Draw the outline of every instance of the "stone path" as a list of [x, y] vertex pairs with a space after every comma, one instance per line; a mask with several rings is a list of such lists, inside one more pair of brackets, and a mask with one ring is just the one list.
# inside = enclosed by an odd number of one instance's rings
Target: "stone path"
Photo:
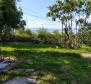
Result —
[[5, 68], [10, 64], [2, 62], [0, 64], [0, 70], [4, 69]]
[[2, 84], [37, 84], [37, 81], [36, 80], [24, 77], [17, 77], [13, 79], [8, 81], [5, 83]]
[[13, 68], [11, 67], [14, 67], [15, 63], [11, 61], [5, 60], [1, 61], [0, 62], [0, 72], [5, 72]]
[[80, 55], [84, 58], [91, 58], [91, 53], [83, 53]]
[[82, 58], [86, 59], [90, 64], [91, 62], [91, 53], [81, 53]]

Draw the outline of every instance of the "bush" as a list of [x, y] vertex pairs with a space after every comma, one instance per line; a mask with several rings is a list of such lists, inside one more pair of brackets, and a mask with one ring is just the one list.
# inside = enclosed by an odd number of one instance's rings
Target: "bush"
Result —
[[48, 32], [47, 29], [41, 28], [36, 31], [36, 32], [38, 36], [39, 41], [42, 43], [51, 43], [51, 39], [52, 37], [51, 33]]
[[61, 33], [57, 30], [55, 30], [54, 32], [53, 30], [52, 37], [52, 43], [57, 45], [61, 45], [61, 37], [62, 37]]

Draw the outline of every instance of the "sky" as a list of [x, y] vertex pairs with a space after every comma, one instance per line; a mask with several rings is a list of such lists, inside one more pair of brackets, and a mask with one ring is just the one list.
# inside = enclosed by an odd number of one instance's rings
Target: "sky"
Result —
[[41, 28], [41, 27], [53, 29], [60, 29], [61, 27], [61, 23], [57, 21], [52, 21], [50, 17], [49, 19], [46, 15], [48, 11], [48, 7], [53, 4], [54, 4], [56, 0], [21, 0], [21, 1], [17, 3], [17, 6], [22, 8], [23, 13], [23, 17], [25, 21], [26, 19], [27, 27], [28, 28]]
[[[46, 16], [49, 10], [49, 9], [47, 8], [53, 4], [55, 4], [56, 0], [19, 0], [21, 1], [17, 3], [17, 6], [21, 8], [22, 8], [23, 14], [23, 18], [26, 22], [27, 23], [26, 28], [34, 29], [35, 27], [35, 29], [39, 28], [43, 28], [43, 27], [48, 29], [52, 29], [50, 30], [54, 29], [58, 29], [59, 30], [60, 29], [61, 31], [61, 22], [56, 21], [52, 21], [51, 18], [49, 18]], [[89, 17], [88, 21], [91, 22], [91, 15], [90, 18]], [[75, 27], [75, 23], [73, 26]]]

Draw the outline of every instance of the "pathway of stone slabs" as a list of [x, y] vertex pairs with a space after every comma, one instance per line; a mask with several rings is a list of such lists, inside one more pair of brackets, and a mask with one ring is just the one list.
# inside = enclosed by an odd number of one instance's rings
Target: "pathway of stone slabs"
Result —
[[2, 72], [6, 71], [7, 68], [12, 67], [10, 66], [14, 64], [15, 63], [8, 60], [0, 60], [0, 72]]
[[8, 81], [5, 83], [2, 84], [38, 84], [36, 80], [24, 77], [17, 77], [13, 79]]

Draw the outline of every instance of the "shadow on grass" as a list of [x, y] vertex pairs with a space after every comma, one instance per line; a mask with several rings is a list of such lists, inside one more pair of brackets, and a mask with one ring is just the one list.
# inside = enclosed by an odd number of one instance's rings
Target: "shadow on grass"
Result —
[[[33, 50], [32, 51], [28, 50], [14, 50], [16, 51], [9, 52], [3, 51], [4, 56], [10, 56], [10, 55], [14, 56], [21, 58], [25, 58], [25, 61], [22, 62], [16, 65], [18, 66], [15, 68], [26, 68], [24, 69], [29, 68], [27, 69], [31, 68], [34, 69], [39, 72], [37, 75], [38, 76], [38, 80], [40, 80], [40, 84], [91, 84], [91, 79], [90, 81], [91, 75], [91, 65], [90, 65], [83, 60], [79, 54], [73, 53], [65, 53], [48, 51], [44, 52]], [[30, 63], [26, 60], [30, 59], [31, 61]]]
[[45, 48], [52, 47], [52, 48], [56, 46], [49, 44], [35, 44], [28, 42], [20, 42], [16, 43], [18, 42], [9, 43], [11, 42], [7, 43], [9, 42], [1, 44], [1, 46], [6, 47], [10, 47], [19, 49], [24, 48], [28, 49], [33, 48]]

